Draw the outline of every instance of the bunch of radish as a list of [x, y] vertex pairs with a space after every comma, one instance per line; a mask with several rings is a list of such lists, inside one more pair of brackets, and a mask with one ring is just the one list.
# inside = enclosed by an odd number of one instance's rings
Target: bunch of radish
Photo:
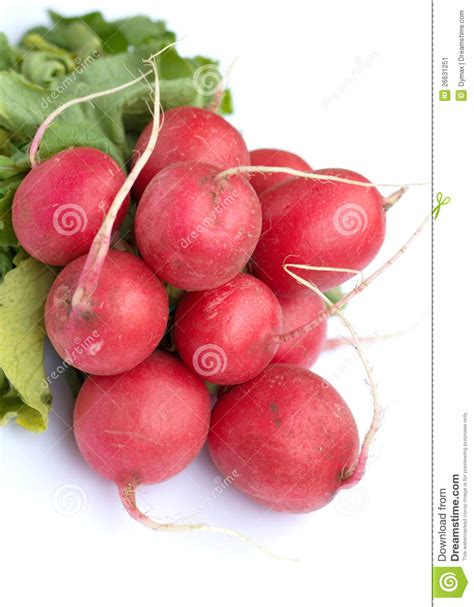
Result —
[[[310, 370], [324, 347], [328, 315], [341, 310], [342, 302], [330, 307], [321, 293], [341, 284], [370, 264], [384, 241], [387, 208], [402, 192], [387, 200], [365, 177], [345, 169], [314, 170], [298, 155], [275, 149], [248, 150], [240, 133], [216, 112], [193, 107], [176, 107], [160, 116], [159, 83], [155, 77], [154, 118], [140, 136], [127, 175], [109, 156], [93, 148], [71, 148], [39, 163], [34, 156], [41, 138], [32, 144], [33, 167], [17, 191], [13, 206], [13, 223], [21, 244], [30, 255], [50, 265], [63, 266], [49, 293], [44, 317], [48, 335], [60, 356], [88, 375], [79, 393], [74, 414], [74, 432], [81, 454], [92, 468], [117, 484], [124, 507], [135, 519], [154, 528], [170, 527], [148, 519], [136, 506], [135, 493], [140, 484], [158, 483], [178, 473], [192, 461], [208, 439], [210, 457], [223, 475], [234, 474], [234, 486], [268, 508], [290, 512], [306, 512], [325, 506], [340, 489], [350, 486], [362, 476], [370, 442], [378, 422], [377, 412], [362, 448], [352, 412], [334, 387]], [[136, 205], [133, 246], [122, 247], [116, 233], [130, 205], [130, 191]], [[62, 230], [60, 221], [79, 221], [80, 230]], [[211, 412], [211, 397], [205, 382], [212, 382], [218, 399]], [[167, 294], [171, 286], [180, 295], [170, 308]], [[163, 336], [174, 347], [163, 349]]]

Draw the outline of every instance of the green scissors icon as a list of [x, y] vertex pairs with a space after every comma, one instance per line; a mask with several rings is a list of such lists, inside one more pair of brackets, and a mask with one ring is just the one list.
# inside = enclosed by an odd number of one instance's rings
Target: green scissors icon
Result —
[[451, 201], [451, 197], [447, 196], [443, 198], [443, 194], [439, 191], [436, 195], [436, 200], [438, 204], [432, 209], [433, 219], [437, 219], [438, 216], [440, 212], [442, 206], [449, 204]]

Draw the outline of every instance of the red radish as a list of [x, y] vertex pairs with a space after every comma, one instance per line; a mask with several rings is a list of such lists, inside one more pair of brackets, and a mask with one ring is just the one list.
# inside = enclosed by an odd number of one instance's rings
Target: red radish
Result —
[[164, 481], [184, 469], [196, 456], [203, 446], [208, 432], [210, 415], [210, 399], [205, 385], [176, 358], [158, 350], [134, 368], [122, 374], [110, 377], [92, 376], [87, 379], [81, 388], [77, 398], [74, 413], [74, 434], [81, 453], [88, 464], [99, 474], [117, 483], [124, 506], [132, 517], [146, 524], [147, 517], [139, 512], [135, 504], [135, 489], [142, 484], [154, 484]]
[[[188, 161], [212, 164], [222, 169], [246, 164], [250, 162], [249, 152], [241, 135], [230, 123], [214, 112], [196, 107], [183, 106], [171, 109], [164, 113], [158, 141], [150, 158], [141, 172], [134, 186], [134, 191], [138, 197], [141, 197], [145, 189], [154, 176], [164, 168], [177, 162]], [[138, 156], [143, 152], [150, 136], [151, 123], [144, 129], [137, 142], [136, 151]]]
[[106, 256], [96, 290], [92, 295], [89, 308], [85, 311], [74, 309], [72, 299], [87, 258], [83, 256], [74, 260], [63, 269], [51, 287], [46, 303], [45, 322], [48, 335], [53, 345], [62, 358], [75, 367], [85, 372], [100, 375], [111, 375], [127, 371], [141, 362], [156, 348], [166, 328], [168, 313], [168, 303], [165, 289], [143, 261], [128, 253], [111, 250]]
[[271, 361], [279, 345], [273, 338], [282, 331], [282, 313], [277, 298], [263, 282], [248, 274], [238, 274], [235, 278], [218, 288], [200, 293], [187, 293], [179, 304], [175, 317], [174, 338], [178, 352], [186, 364], [204, 379], [220, 385], [237, 384], [252, 378], [262, 371]]
[[[271, 287], [278, 295], [294, 293], [303, 289], [283, 268], [284, 263], [304, 264], [319, 267], [338, 268], [361, 271], [375, 257], [383, 242], [385, 234], [385, 220], [384, 199], [376, 188], [331, 181], [326, 181], [297, 178], [269, 190], [261, 196], [263, 223], [262, 236], [252, 258], [251, 266], [254, 273]], [[301, 270], [299, 275], [314, 282], [322, 291], [338, 286], [353, 275], [349, 272], [309, 271]], [[334, 176], [361, 182], [369, 182], [359, 174], [343, 169], [326, 169], [315, 173]]]
[[[323, 348], [326, 340], [327, 321], [325, 318], [321, 323], [298, 339], [291, 339], [281, 344], [272, 361], [274, 363], [285, 363], [292, 364], [309, 369], [317, 359]], [[319, 314], [324, 312], [325, 306], [322, 299], [314, 293], [308, 291], [295, 294], [290, 297], [278, 297], [283, 315], [283, 329], [285, 333], [290, 332], [317, 318]]]
[[[250, 161], [251, 165], [260, 166], [276, 166], [287, 167], [303, 171], [312, 171], [311, 166], [299, 156], [293, 153], [282, 150], [261, 148], [250, 152]], [[259, 195], [269, 188], [293, 178], [287, 174], [275, 172], [271, 174], [254, 174], [249, 181]]]
[[258, 502], [274, 510], [297, 513], [316, 510], [330, 502], [339, 489], [349, 484], [358, 460], [359, 439], [355, 421], [347, 405], [337, 391], [325, 380], [312, 372], [295, 366], [278, 364], [271, 366], [256, 378], [240, 386], [234, 387], [220, 397], [212, 413], [209, 446], [211, 456], [219, 471], [225, 476], [233, 470], [237, 471], [234, 486]]
[[135, 232], [138, 248], [145, 261], [161, 279], [177, 287], [190, 291], [204, 290], [217, 287], [232, 279], [247, 263], [258, 241], [261, 231], [261, 206], [255, 191], [243, 177], [239, 176], [216, 180], [219, 169], [209, 164], [186, 162], [173, 165], [160, 172], [150, 183], [140, 201], [135, 220]]
[[[20, 243], [29, 254], [47, 264], [61, 266], [86, 253], [89, 249], [115, 196], [125, 180], [125, 174], [116, 162], [108, 155], [94, 148], [81, 147], [67, 149], [33, 167], [21, 183], [14, 197], [12, 212], [14, 229]], [[114, 229], [119, 226], [127, 213], [129, 201], [128, 195], [121, 206], [114, 224]]]

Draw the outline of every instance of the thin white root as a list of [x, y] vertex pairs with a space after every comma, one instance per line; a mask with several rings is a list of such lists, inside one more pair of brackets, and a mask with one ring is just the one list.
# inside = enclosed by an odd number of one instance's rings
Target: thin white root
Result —
[[[333, 304], [323, 311], [312, 321], [287, 333], [281, 335], [275, 336], [275, 341], [282, 343], [299, 338], [315, 328], [330, 316], [336, 314], [341, 309], [358, 294], [364, 290], [402, 255], [414, 241], [424, 228], [431, 220], [431, 215], [428, 215], [423, 221], [414, 233], [394, 255], [377, 270], [348, 293], [343, 296], [340, 300]], [[334, 271], [334, 268], [323, 268], [300, 264], [286, 264], [282, 267], [286, 270], [291, 267], [309, 270], [326, 270]], [[359, 273], [353, 269], [352, 273]], [[343, 272], [349, 272], [346, 268]]]
[[303, 171], [285, 167], [251, 166], [241, 166], [227, 169], [219, 173], [215, 179], [224, 179], [239, 174], [268, 173], [284, 173], [292, 176], [305, 178], [313, 180], [324, 181], [331, 181], [370, 188], [388, 187], [405, 188], [412, 186], [421, 186], [430, 185], [431, 182], [425, 182], [406, 184], [376, 184], [368, 182], [364, 182], [335, 176], [316, 173], [311, 171]]
[[[390, 333], [382, 334], [377, 334], [359, 337], [360, 342], [364, 344], [375, 344], [380, 343], [405, 336], [416, 330], [425, 319], [425, 315], [422, 315], [419, 319], [402, 329]], [[347, 337], [335, 337], [327, 340], [323, 349], [325, 351], [330, 351], [341, 347], [353, 345]]]
[[314, 266], [303, 264], [284, 263], [283, 267], [291, 267], [296, 269], [300, 269], [314, 271], [320, 271], [344, 273], [352, 274], [358, 278], [359, 285], [363, 278], [362, 271], [351, 268], [340, 268], [324, 266]]
[[120, 497], [123, 505], [128, 514], [136, 521], [149, 528], [156, 531], [186, 532], [187, 531], [201, 531], [221, 534], [238, 539], [243, 542], [257, 549], [266, 555], [278, 560], [282, 560], [292, 562], [300, 562], [299, 559], [290, 558], [279, 556], [260, 544], [243, 534], [231, 529], [199, 523], [184, 524], [160, 523], [144, 514], [138, 507], [136, 501], [136, 491], [138, 484], [130, 483], [125, 486], [118, 486]]
[[[124, 84], [109, 89], [73, 99], [66, 102], [54, 110], [44, 121], [38, 128], [30, 146], [29, 153], [29, 160], [31, 167], [36, 166], [37, 162], [36, 158], [38, 150], [45, 132], [55, 119], [67, 109], [75, 105], [115, 93], [130, 87], [153, 74], [154, 70], [149, 70], [138, 77]], [[173, 42], [165, 47], [161, 50], [150, 57], [147, 61], [154, 59], [179, 42]]]
[[[366, 372], [373, 399], [373, 414], [371, 424], [362, 444], [358, 459], [349, 469], [343, 471], [341, 477], [344, 488], [357, 483], [362, 477], [365, 470], [367, 459], [371, 444], [379, 426], [381, 413], [381, 409], [378, 397], [377, 390], [371, 367], [364, 353], [358, 336], [351, 324], [342, 312], [338, 309], [336, 313], [348, 330], [352, 337], [353, 343]], [[331, 302], [317, 286], [294, 273], [285, 266], [285, 271], [299, 283], [307, 287], [321, 297], [326, 304], [331, 304]]]
[[[399, 332], [381, 335], [366, 336], [362, 337], [359, 336], [359, 342], [365, 344], [376, 343], [386, 341], [401, 336], [405, 333], [403, 331], [399, 331]], [[347, 338], [343, 337], [335, 337], [327, 340], [324, 346], [323, 351], [329, 351], [337, 349], [341, 347], [354, 345]]]
[[397, 190], [387, 197], [384, 198], [384, 202], [383, 207], [385, 211], [386, 212], [395, 205], [402, 196], [407, 192], [408, 188], [408, 187], [404, 186]]
[[92, 296], [96, 288], [103, 265], [109, 249], [113, 227], [119, 210], [141, 171], [151, 155], [157, 141], [160, 128], [160, 88], [157, 68], [154, 55], [143, 62], [152, 66], [152, 71], [155, 76], [155, 84], [152, 131], [146, 147], [142, 155], [140, 156], [115, 197], [98, 232], [93, 241], [75, 291], [72, 298], [72, 309], [80, 313], [88, 313]]

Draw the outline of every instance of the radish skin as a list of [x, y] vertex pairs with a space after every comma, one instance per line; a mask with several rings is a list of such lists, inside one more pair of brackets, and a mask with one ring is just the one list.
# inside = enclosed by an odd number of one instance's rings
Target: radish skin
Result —
[[155, 352], [139, 365], [122, 374], [113, 376], [90, 376], [82, 386], [77, 399], [74, 412], [74, 433], [80, 451], [87, 463], [100, 475], [115, 482], [122, 491], [130, 484], [136, 487], [142, 484], [154, 484], [164, 481], [184, 469], [196, 456], [203, 446], [208, 432], [210, 413], [210, 399], [205, 385], [176, 358], [163, 352]]
[[144, 360], [157, 346], [165, 332], [168, 316], [168, 301], [165, 288], [142, 260], [128, 253], [111, 250], [106, 257], [97, 287], [87, 313], [77, 312], [72, 304], [73, 296], [81, 277], [87, 256], [79, 257], [64, 268], [53, 283], [46, 302], [45, 323], [48, 336], [59, 355], [75, 367], [87, 373], [98, 375], [112, 375], [129, 370]]
[[256, 193], [246, 180], [239, 176], [234, 176], [224, 182], [214, 180], [220, 169], [208, 164], [189, 162], [181, 162], [165, 168], [151, 181], [140, 201], [135, 220], [135, 233], [138, 247], [143, 258], [162, 280], [187, 291], [201, 291], [218, 287], [230, 280], [244, 268], [257, 244], [261, 231], [261, 207]]
[[[87, 253], [100, 226], [115, 197], [127, 177], [117, 163], [108, 155], [94, 148], [80, 147], [65, 150], [35, 166], [24, 178], [15, 194], [12, 207], [12, 217], [15, 233], [20, 243], [29, 254], [46, 264], [57, 266], [63, 266], [79, 256]], [[112, 230], [117, 229], [125, 218], [129, 204], [129, 196], [126, 196], [113, 222]]]
[[208, 442], [210, 455], [221, 474], [227, 475], [232, 468], [239, 472], [233, 485], [256, 501], [273, 510], [296, 513], [312, 511], [327, 505], [344, 485], [345, 472], [356, 464], [358, 457], [359, 440], [355, 420], [341, 396], [326, 380], [309, 371], [292, 365], [279, 364], [271, 366], [255, 379], [230, 389], [220, 397], [212, 413], [211, 426]]
[[[158, 143], [154, 147], [153, 152], [139, 176], [134, 187], [134, 192], [140, 199], [151, 180], [163, 169], [173, 164], [186, 161], [211, 164], [223, 169], [243, 164], [249, 164], [250, 160], [249, 152], [241, 135], [228, 121], [212, 111], [195, 107], [183, 106], [168, 110], [164, 114]], [[137, 141], [135, 156], [136, 160], [141, 156], [148, 142], [152, 128], [150, 123], [144, 130]]]
[[279, 347], [273, 338], [283, 330], [281, 308], [277, 298], [266, 285], [251, 275], [241, 273], [225, 284], [215, 289], [203, 292], [186, 294], [180, 302], [176, 313], [173, 334], [177, 350], [184, 362], [202, 378], [219, 385], [237, 384], [257, 376], [271, 361]]
[[[312, 171], [311, 166], [299, 156], [293, 153], [278, 149], [264, 148], [250, 151], [250, 160], [252, 165], [271, 167], [275, 165], [303, 171]], [[257, 193], [259, 195], [269, 188], [293, 178], [293, 177], [281, 172], [273, 173], [257, 173], [251, 176], [250, 183]]]
[[[309, 369], [314, 365], [326, 343], [327, 319], [310, 331], [306, 332], [298, 338], [282, 342], [271, 362], [275, 363], [283, 363], [292, 364]], [[304, 292], [288, 297], [282, 297], [278, 298], [283, 313], [283, 332], [288, 333], [315, 319], [321, 313], [326, 309], [324, 303], [318, 295], [308, 292]]]

